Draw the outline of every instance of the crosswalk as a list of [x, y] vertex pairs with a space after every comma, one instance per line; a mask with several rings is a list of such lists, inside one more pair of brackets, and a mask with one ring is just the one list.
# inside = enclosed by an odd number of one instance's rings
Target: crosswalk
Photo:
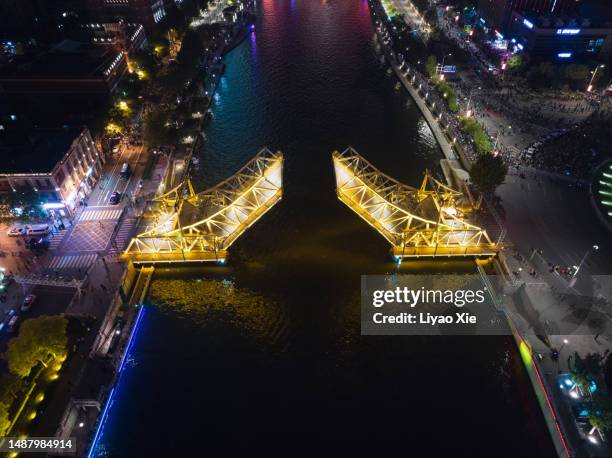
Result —
[[67, 232], [66, 228], [54, 234], [50, 240], [49, 241], [49, 248], [50, 250], [54, 250], [58, 248]]
[[114, 239], [113, 249], [111, 251], [117, 253], [125, 249], [131, 238], [134, 227], [135, 227], [136, 221], [134, 218], [130, 218], [124, 220], [121, 224]]
[[85, 255], [74, 255], [54, 256], [49, 265], [49, 268], [54, 269], [68, 269], [66, 268], [84, 269], [88, 268], [95, 260], [98, 254], [87, 254]]
[[77, 221], [81, 222], [85, 221], [89, 221], [110, 220], [114, 220], [119, 218], [122, 212], [122, 208], [103, 208], [96, 209], [87, 209], [82, 212], [78, 218]]

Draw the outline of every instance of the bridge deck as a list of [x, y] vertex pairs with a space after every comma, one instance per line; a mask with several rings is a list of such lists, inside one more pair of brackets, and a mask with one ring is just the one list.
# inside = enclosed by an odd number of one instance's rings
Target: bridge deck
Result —
[[397, 257], [488, 257], [496, 255], [499, 250], [499, 245], [492, 242], [486, 230], [468, 221], [472, 209], [466, 205], [462, 194], [435, 179], [427, 171], [420, 187], [414, 188], [401, 183], [379, 171], [350, 147], [341, 153], [337, 151], [333, 153], [338, 198], [381, 234], [391, 244], [393, 253]]
[[150, 210], [153, 222], [145, 230], [132, 239], [122, 257], [138, 264], [217, 262], [224, 261], [230, 246], [250, 227], [282, 198], [282, 176], [283, 156], [281, 152], [274, 153], [264, 147], [258, 154], [235, 174], [212, 188], [195, 193], [188, 179], [164, 194], [153, 199], [154, 206]]
[[165, 264], [187, 264], [210, 263], [224, 263], [227, 256], [227, 251], [219, 251], [215, 254], [214, 252], [187, 252], [183, 253], [179, 252], [155, 253], [147, 253], [131, 254], [125, 257], [130, 259], [134, 264], [139, 266]]

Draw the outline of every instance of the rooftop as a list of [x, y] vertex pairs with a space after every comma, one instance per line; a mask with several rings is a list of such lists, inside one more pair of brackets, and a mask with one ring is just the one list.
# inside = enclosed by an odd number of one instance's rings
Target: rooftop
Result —
[[0, 174], [51, 173], [54, 167], [64, 156], [68, 151], [72, 143], [82, 132], [82, 128], [69, 127], [49, 129], [35, 129], [19, 138], [16, 132], [0, 132]]
[[95, 46], [69, 40], [65, 40], [47, 50], [33, 54], [15, 56], [7, 63], [0, 65], [0, 78], [29, 77], [46, 77], [50, 78], [67, 77], [87, 77], [102, 76], [104, 71], [116, 56], [118, 52], [111, 48]]

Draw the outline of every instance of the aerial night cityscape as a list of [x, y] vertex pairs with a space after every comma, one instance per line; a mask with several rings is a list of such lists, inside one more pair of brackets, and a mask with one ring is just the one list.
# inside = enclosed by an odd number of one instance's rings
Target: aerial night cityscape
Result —
[[0, 457], [154, 458], [159, 457], [468, 457], [535, 458], [612, 457], [612, 0], [0, 0]]

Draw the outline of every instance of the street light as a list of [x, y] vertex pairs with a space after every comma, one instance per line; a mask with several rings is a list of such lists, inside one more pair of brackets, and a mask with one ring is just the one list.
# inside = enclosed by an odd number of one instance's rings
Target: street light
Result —
[[576, 278], [578, 273], [582, 267], [586, 260], [589, 254], [593, 251], [597, 251], [600, 247], [598, 245], [594, 245], [586, 251], [580, 262], [574, 271], [574, 272], [570, 281], [569, 286], [572, 287], [575, 285], [577, 278]]
[[[471, 89], [470, 92], [466, 109], [466, 117], [470, 117], [472, 113], [472, 111], [470, 108], [471, 101], [473, 93], [475, 89]], [[480, 86], [476, 89], [481, 90], [481, 88]]]
[[440, 79], [442, 80], [444, 79], [444, 75], [443, 73], [445, 60], [447, 56], [452, 56], [452, 53], [448, 53], [443, 56], [442, 62], [440, 68]]
[[602, 65], [597, 66], [594, 72], [593, 73], [587, 88], [587, 92], [591, 92], [593, 88], [593, 81], [599, 69], [605, 67], [605, 64], [600, 64]]

